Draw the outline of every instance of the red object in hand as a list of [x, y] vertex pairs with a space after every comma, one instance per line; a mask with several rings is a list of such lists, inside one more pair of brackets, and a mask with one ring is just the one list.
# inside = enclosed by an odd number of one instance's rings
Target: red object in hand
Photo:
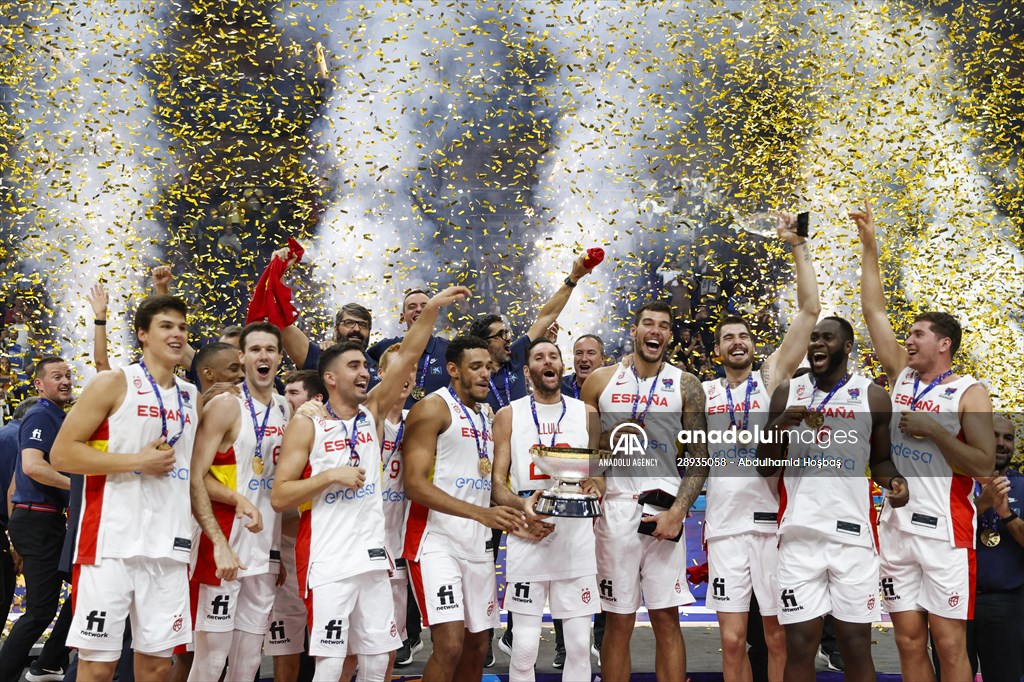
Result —
[[697, 566], [692, 566], [686, 569], [688, 582], [695, 585], [708, 581], [708, 563]]
[[[294, 323], [298, 316], [298, 312], [292, 303], [291, 290], [280, 281], [287, 267], [287, 263], [275, 257], [262, 275], [253, 294], [248, 310], [246, 322], [267, 321], [281, 329]], [[300, 244], [290, 237], [288, 241], [289, 253], [288, 260], [301, 261], [304, 251]]]
[[591, 269], [595, 267], [603, 261], [605, 254], [603, 249], [595, 247], [587, 250], [583, 263], [584, 267], [588, 269]]

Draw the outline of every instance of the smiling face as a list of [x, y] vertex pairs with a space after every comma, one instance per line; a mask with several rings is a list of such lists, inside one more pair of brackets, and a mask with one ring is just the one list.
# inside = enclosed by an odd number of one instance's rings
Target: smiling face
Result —
[[548, 342], [535, 344], [530, 351], [527, 360], [527, 371], [532, 383], [534, 390], [538, 397], [551, 397], [560, 393], [562, 375], [564, 371], [564, 365], [558, 348], [555, 344]]
[[429, 301], [429, 297], [425, 293], [415, 292], [409, 294], [405, 299], [403, 303], [403, 308], [400, 317], [400, 322], [405, 323], [408, 329], [413, 325], [423, 311]]
[[852, 347], [852, 341], [847, 339], [842, 326], [834, 320], [823, 320], [817, 324], [811, 334], [808, 347], [807, 358], [811, 368], [811, 372], [817, 377], [825, 377], [835, 373], [839, 367], [846, 368]]
[[58, 362], [48, 362], [40, 371], [38, 376], [33, 383], [40, 397], [44, 398], [60, 406], [64, 405], [71, 400], [73, 385], [70, 367], [64, 361]]
[[736, 369], [745, 369], [751, 367], [753, 363], [754, 345], [750, 332], [746, 325], [741, 323], [722, 325], [719, 334], [719, 340], [715, 343], [714, 351], [717, 356], [722, 358], [722, 362], [727, 368]]
[[187, 344], [188, 328], [185, 318], [178, 310], [168, 309], [154, 314], [147, 328], [137, 330], [137, 337], [144, 351], [166, 363], [173, 366], [181, 363], [184, 349]]
[[939, 365], [949, 365], [949, 354], [952, 342], [950, 338], [942, 336], [936, 333], [931, 322], [922, 320], [912, 324], [905, 343], [908, 356], [907, 364], [911, 368], [919, 372], [926, 372]]
[[328, 390], [332, 389], [345, 404], [358, 405], [366, 401], [370, 377], [365, 356], [361, 350], [352, 349], [344, 352], [333, 360], [328, 371], [324, 371], [324, 383]]
[[1008, 466], [1015, 452], [1015, 429], [1012, 421], [1004, 415], [996, 415], [993, 420], [994, 431], [996, 440], [995, 461], [995, 466], [997, 470], [1002, 471]]
[[601, 367], [605, 360], [602, 347], [597, 340], [591, 337], [586, 337], [577, 341], [573, 350], [574, 369], [577, 379], [577, 383], [581, 385], [594, 369]]
[[250, 386], [254, 386], [262, 390], [269, 390], [273, 387], [276, 374], [282, 358], [281, 351], [275, 336], [266, 332], [255, 331], [249, 333], [245, 338], [246, 347], [243, 354], [246, 381]]
[[672, 337], [671, 321], [671, 315], [666, 312], [648, 310], [643, 312], [637, 323], [631, 329], [634, 351], [639, 358], [648, 363], [656, 363], [660, 362]]

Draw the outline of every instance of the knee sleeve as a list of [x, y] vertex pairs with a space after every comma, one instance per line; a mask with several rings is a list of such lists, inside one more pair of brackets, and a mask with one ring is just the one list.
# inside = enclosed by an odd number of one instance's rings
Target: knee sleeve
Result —
[[345, 659], [341, 657], [322, 657], [316, 657], [315, 673], [314, 671], [313, 682], [339, 682], [342, 675]]
[[591, 624], [591, 615], [573, 618], [563, 619], [562, 628], [566, 656], [563, 674], [563, 680], [591, 680], [590, 636]]
[[232, 644], [228, 660], [228, 669], [225, 682], [252, 682], [258, 672], [261, 662], [261, 656], [264, 637], [260, 635], [236, 630], [233, 634]]
[[382, 654], [362, 654], [358, 656], [358, 668], [356, 678], [356, 682], [383, 682], [386, 678], [391, 657], [390, 653]]
[[225, 667], [232, 644], [233, 632], [212, 632], [196, 631], [193, 664], [187, 682], [205, 682], [219, 679], [222, 671]]
[[541, 616], [517, 614], [515, 618], [515, 633], [513, 637], [512, 652], [509, 673], [510, 682], [531, 682], [535, 679], [534, 668], [538, 655], [541, 630]]

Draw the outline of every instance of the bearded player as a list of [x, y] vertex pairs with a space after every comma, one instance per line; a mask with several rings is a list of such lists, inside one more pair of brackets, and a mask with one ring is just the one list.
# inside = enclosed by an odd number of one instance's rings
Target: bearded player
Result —
[[678, 440], [679, 431], [706, 432], [704, 393], [697, 378], [666, 362], [664, 357], [672, 336], [672, 309], [664, 302], [650, 302], [637, 309], [631, 330], [634, 352], [632, 363], [600, 368], [590, 375], [583, 388], [582, 399], [601, 413], [602, 445], [618, 434], [611, 448], [618, 452], [623, 441], [622, 431], [646, 438], [648, 445], [640, 458], [633, 451], [606, 472], [607, 493], [602, 504], [603, 515], [596, 521], [598, 579], [607, 623], [601, 650], [603, 679], [615, 682], [629, 680], [631, 667], [629, 644], [640, 604], [645, 603], [655, 636], [655, 669], [659, 681], [679, 680], [686, 670], [685, 646], [679, 625], [679, 607], [694, 601], [686, 585], [686, 545], [681, 539], [683, 520], [707, 479], [707, 447], [702, 441], [689, 446], [688, 455], [695, 459], [680, 478]]
[[[193, 682], [216, 679], [227, 663], [226, 681], [250, 682], [259, 670], [264, 637], [268, 629], [277, 584], [284, 580], [280, 555], [280, 517], [269, 502], [289, 407], [284, 398], [274, 392], [274, 382], [281, 359], [281, 339], [279, 330], [269, 323], [257, 322], [244, 327], [240, 339], [245, 376], [239, 396], [224, 394], [210, 400], [199, 428], [193, 459], [193, 485], [204, 485], [212, 503], [212, 514], [197, 514], [197, 519], [206, 519], [191, 584], [195, 624], [194, 662], [188, 679]], [[213, 536], [222, 531], [244, 567], [235, 581], [223, 582], [210, 572]]]
[[975, 589], [975, 556], [976, 512], [973, 499], [974, 477], [989, 477], [995, 472], [995, 443], [991, 403], [986, 387], [971, 376], [956, 376], [951, 362], [961, 342], [961, 324], [948, 313], [928, 312], [916, 315], [903, 345], [898, 341], [889, 320], [879, 266], [877, 236], [870, 205], [866, 203], [864, 210], [849, 214], [857, 225], [863, 249], [861, 287], [863, 313], [875, 352], [888, 379], [894, 412], [891, 433], [893, 457], [907, 477], [914, 494], [910, 503], [903, 509], [883, 508], [880, 530], [882, 595], [894, 626], [904, 679], [925, 681], [935, 678], [927, 648], [930, 630], [944, 679], [971, 679], [966, 650], [966, 623], [972, 618]]
[[387, 552], [383, 503], [381, 444], [386, 413], [400, 400], [408, 378], [427, 343], [441, 307], [469, 296], [466, 287], [452, 287], [433, 297], [406, 336], [386, 379], [367, 394], [370, 376], [361, 344], [341, 343], [323, 351], [318, 370], [328, 394], [327, 417], [299, 418], [287, 430], [272, 497], [274, 508], [279, 511], [312, 501], [311, 509], [303, 514], [296, 552], [300, 591], [306, 597], [310, 620], [310, 655], [317, 658], [315, 680], [338, 682], [347, 654], [359, 654], [359, 680], [383, 680], [389, 676], [394, 651], [400, 647], [389, 576], [395, 565]]
[[[564, 680], [586, 680], [591, 678], [589, 639], [591, 616], [599, 611], [595, 541], [591, 518], [566, 518], [539, 520], [533, 509], [541, 492], [555, 483], [535, 465], [530, 455], [533, 447], [597, 448], [601, 436], [596, 411], [581, 401], [561, 394], [561, 379], [564, 366], [558, 346], [546, 339], [537, 339], [528, 346], [526, 373], [534, 392], [498, 411], [494, 423], [494, 466], [491, 497], [496, 504], [522, 509], [534, 528], [510, 534], [507, 540], [505, 609], [516, 616], [509, 678], [514, 682], [533, 680], [545, 603], [549, 604], [552, 618], [561, 619], [566, 655], [563, 676]], [[589, 478], [584, 488], [599, 495], [604, 485]]]
[[[727, 682], [752, 680], [752, 672], [747, 653], [747, 627], [752, 594], [756, 596], [761, 611], [769, 659], [769, 679], [782, 680], [786, 649], [785, 632], [777, 619], [776, 595], [778, 491], [777, 480], [757, 476], [737, 463], [756, 454], [756, 440], [745, 445], [733, 439], [722, 439], [732, 441], [709, 445], [709, 456], [729, 462], [726, 466], [711, 468], [707, 484], [707, 506], [703, 530], [708, 556], [709, 607], [717, 611], [723, 658], [723, 677]], [[789, 379], [806, 354], [807, 343], [821, 309], [817, 284], [809, 243], [795, 232], [795, 215], [783, 213], [777, 232], [792, 251], [795, 267], [798, 310], [779, 348], [764, 361], [759, 370], [754, 371], [754, 341], [749, 325], [742, 317], [725, 317], [716, 328], [714, 354], [722, 359], [726, 377], [703, 382], [709, 431], [755, 432], [766, 428], [770, 396], [781, 381]]]

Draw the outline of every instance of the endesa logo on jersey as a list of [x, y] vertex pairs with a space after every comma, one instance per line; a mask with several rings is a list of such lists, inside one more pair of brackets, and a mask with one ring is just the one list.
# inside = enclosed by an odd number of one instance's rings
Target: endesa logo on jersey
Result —
[[250, 479], [247, 485], [248, 489], [252, 491], [261, 490], [272, 490], [274, 479], [274, 477], [264, 478], [255, 477]]
[[460, 489], [468, 487], [477, 490], [491, 490], [491, 478], [458, 477], [455, 481], [456, 488]]
[[921, 450], [910, 447], [905, 443], [892, 442], [890, 446], [891, 455], [894, 457], [899, 456], [911, 461], [919, 461], [924, 464], [931, 464], [933, 453], [927, 450]]
[[[155, 405], [137, 405], [137, 417], [148, 418], [161, 419], [161, 411], [159, 407]], [[166, 419], [171, 422], [176, 422], [180, 421], [180, 417], [178, 411], [174, 409], [165, 409]], [[192, 424], [191, 414], [185, 411], [185, 424]]]
[[332, 491], [325, 494], [324, 501], [328, 504], [333, 504], [339, 501], [348, 501], [359, 500], [370, 497], [376, 494], [376, 484], [369, 484], [357, 489], [344, 489], [337, 491]]

